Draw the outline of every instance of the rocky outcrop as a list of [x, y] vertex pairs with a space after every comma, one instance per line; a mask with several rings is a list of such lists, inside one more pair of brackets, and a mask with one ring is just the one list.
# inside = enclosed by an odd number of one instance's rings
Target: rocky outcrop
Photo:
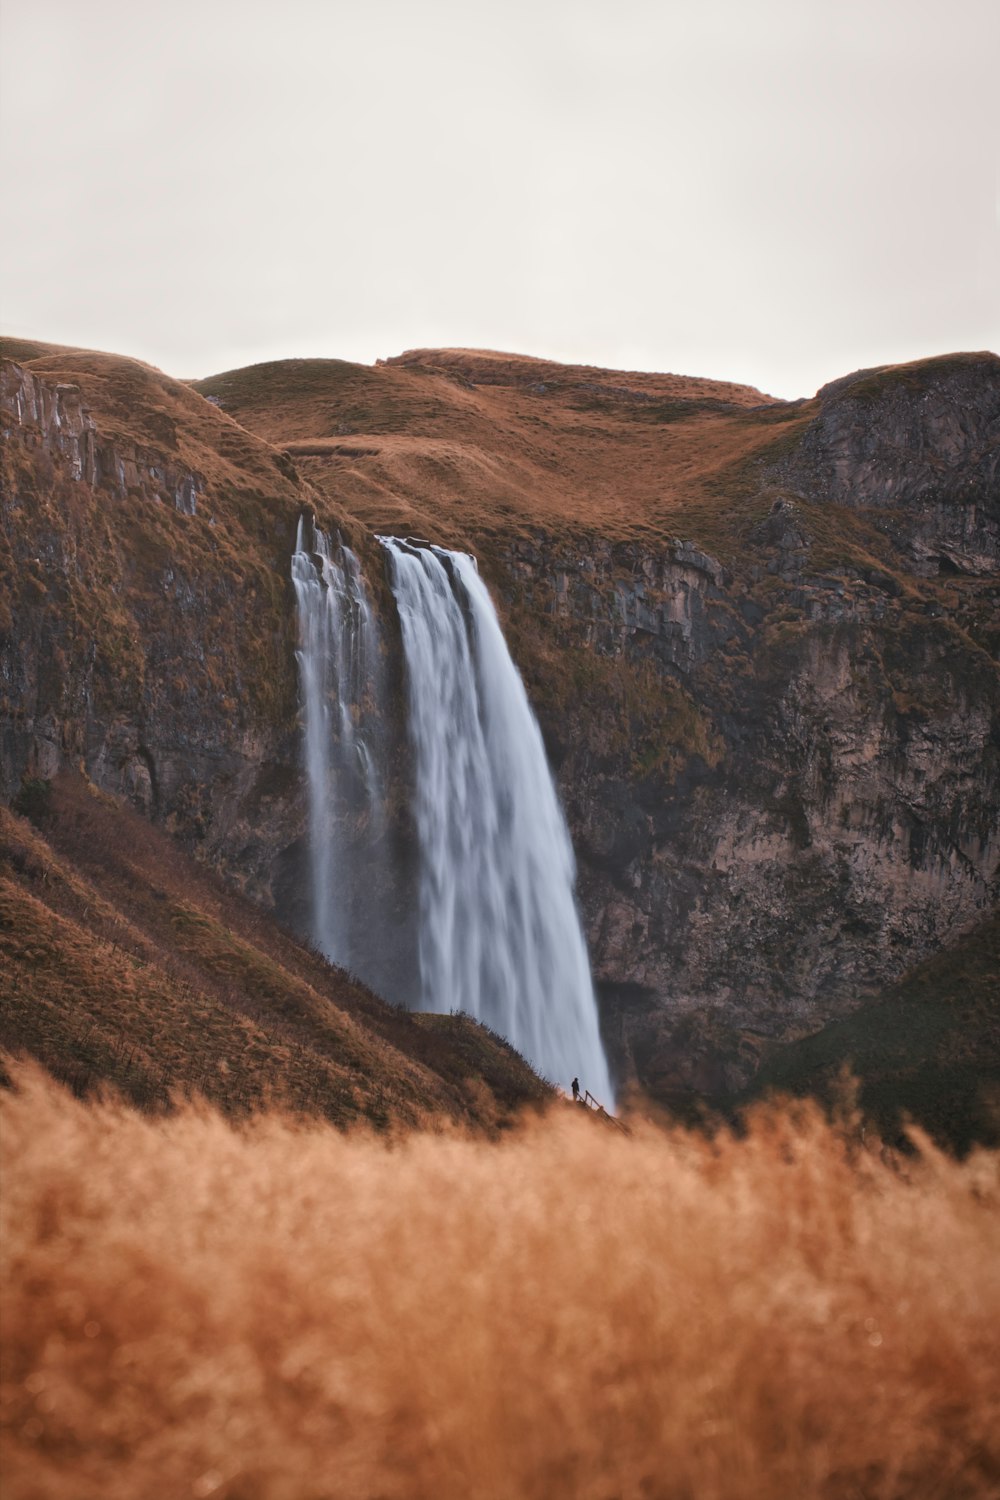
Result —
[[204, 477], [179, 469], [159, 453], [128, 443], [103, 439], [77, 385], [66, 383], [51, 383], [9, 360], [0, 366], [0, 435], [3, 441], [17, 441], [30, 452], [46, 455], [76, 482], [82, 481], [95, 489], [103, 489], [120, 498], [130, 494], [173, 505], [181, 514], [195, 515], [199, 493], [204, 490]]
[[662, 552], [653, 553], [635, 543], [612, 543], [599, 538], [583, 540], [577, 549], [567, 552], [540, 533], [534, 540], [520, 539], [511, 542], [506, 560], [515, 595], [521, 605], [573, 626], [572, 638], [604, 655], [618, 655], [630, 642], [665, 663], [687, 672], [733, 632], [735, 620], [725, 593], [726, 574], [721, 564], [690, 541], [675, 540]]
[[772, 479], [802, 493], [862, 511], [894, 540], [911, 570], [926, 577], [951, 572], [982, 576], [995, 571], [1000, 560], [1000, 357], [985, 354], [947, 357], [910, 366], [860, 372], [827, 385], [818, 393], [819, 411], [791, 455], [771, 472]]

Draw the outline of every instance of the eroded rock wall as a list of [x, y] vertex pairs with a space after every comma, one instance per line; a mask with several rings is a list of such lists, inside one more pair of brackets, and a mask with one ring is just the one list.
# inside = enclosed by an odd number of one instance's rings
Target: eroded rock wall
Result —
[[995, 573], [1000, 549], [1000, 361], [995, 354], [948, 356], [901, 369], [864, 371], [831, 383], [818, 393], [819, 413], [791, 453], [772, 475], [802, 495], [822, 497], [864, 513], [896, 542], [901, 563], [923, 576], [936, 576], [943, 571], [983, 576]]
[[[286, 575], [295, 518], [304, 498], [262, 455], [259, 474], [231, 470], [209, 478], [171, 452], [174, 417], [156, 413], [165, 429], [163, 446], [145, 446], [105, 431], [80, 388], [5, 361], [0, 375], [3, 481], [0, 515], [4, 553], [0, 677], [3, 699], [0, 788], [6, 801], [15, 797], [25, 778], [49, 778], [64, 766], [83, 766], [99, 787], [127, 796], [140, 810], [193, 842], [260, 898], [270, 902], [283, 851], [296, 845], [303, 827], [295, 716], [294, 621]], [[240, 525], [238, 511], [245, 504], [257, 509], [253, 528]]]
[[[1000, 696], [996, 665], [933, 598], [906, 593], [895, 578], [824, 577], [809, 573], [807, 540], [788, 502], [781, 502], [744, 566], [729, 571], [690, 542], [675, 541], [662, 551], [599, 542], [567, 551], [543, 538], [510, 547], [502, 587], [557, 771], [581, 866], [579, 890], [605, 1010], [608, 1039], [619, 1067], [664, 1099], [700, 1093], [722, 1098], [748, 1084], [767, 1045], [804, 1033], [858, 1005], [991, 908], [1000, 896]], [[552, 660], [570, 671], [578, 659], [586, 666], [561, 698], [551, 692]]]
[[142, 448], [136, 444], [102, 438], [91, 412], [87, 409], [79, 385], [64, 382], [52, 383], [11, 361], [0, 363], [0, 428], [6, 441], [17, 441], [30, 452], [46, 455], [72, 480], [105, 491], [119, 499], [133, 493], [151, 501], [171, 503], [181, 514], [195, 515], [199, 493], [205, 489], [204, 477], [180, 468], [157, 451]]

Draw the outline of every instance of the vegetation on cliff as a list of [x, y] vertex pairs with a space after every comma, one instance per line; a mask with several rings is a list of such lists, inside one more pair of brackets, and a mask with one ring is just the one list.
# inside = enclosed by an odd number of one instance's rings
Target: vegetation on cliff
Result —
[[1000, 1146], [1000, 1007], [1000, 912], [994, 912], [982, 923], [915, 968], [875, 1000], [861, 1006], [852, 1014], [828, 1023], [816, 1033], [776, 1049], [763, 1064], [752, 1085], [754, 1097], [766, 1091], [817, 1096], [831, 1103], [840, 1096], [845, 1069], [856, 1079], [858, 1107], [884, 1137], [903, 1145], [906, 1119], [915, 1120], [950, 1148], [965, 1152], [976, 1142]]
[[360, 1119], [379, 1126], [438, 1117], [494, 1129], [522, 1107], [546, 1101], [552, 1092], [511, 1048], [465, 1017], [442, 1017], [433, 1030], [380, 998], [278, 928], [271, 917], [235, 893], [136, 813], [76, 776], [65, 774], [50, 782], [29, 782], [19, 800], [34, 822], [0, 809], [0, 1048], [29, 1053], [82, 1095], [109, 1083], [145, 1110], [164, 1111], [180, 1093], [198, 1093], [235, 1117], [271, 1102], [345, 1126]]

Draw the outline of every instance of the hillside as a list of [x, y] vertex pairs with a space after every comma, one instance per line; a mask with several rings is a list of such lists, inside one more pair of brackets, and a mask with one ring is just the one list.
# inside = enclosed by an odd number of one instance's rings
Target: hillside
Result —
[[906, 1120], [915, 1121], [939, 1140], [965, 1152], [975, 1142], [1000, 1145], [1000, 912], [995, 911], [988, 919], [910, 972], [877, 999], [844, 1018], [829, 1022], [820, 1031], [776, 1050], [764, 1063], [743, 1103], [768, 1091], [799, 1095], [816, 1095], [834, 1104], [843, 1094], [845, 1069], [858, 1082], [857, 1105], [885, 1139], [903, 1145], [902, 1127]]
[[328, 1118], [339, 1125], [365, 1121], [380, 1126], [442, 1118], [493, 1129], [524, 1105], [548, 1101], [552, 1093], [511, 1049], [466, 1017], [436, 1017], [434, 1026], [386, 1002], [283, 932], [272, 919], [186, 855], [173, 840], [80, 777], [65, 773], [48, 782], [29, 780], [18, 801], [33, 821], [0, 808], [0, 1049], [34, 1056], [81, 1094], [107, 1081], [143, 1108], [164, 1109], [176, 1092], [196, 1092], [235, 1115], [269, 1103]]
[[636, 375], [459, 351], [420, 351], [371, 367], [319, 360], [282, 362], [219, 375], [196, 383], [194, 389], [219, 401], [226, 412], [291, 455], [297, 467], [330, 496], [343, 495], [348, 510], [371, 530], [434, 535], [449, 543], [472, 545], [545, 530], [569, 534], [590, 530], [609, 540], [630, 539], [676, 529], [692, 511], [724, 522], [748, 458], [804, 424], [800, 404], [777, 403], [748, 388], [670, 376]]
[[[280, 361], [184, 385], [127, 359], [15, 342], [4, 365], [3, 642], [2, 795], [81, 763], [95, 784], [128, 800], [256, 901], [302, 931], [305, 812], [298, 760], [294, 607], [287, 574], [298, 515], [310, 511], [358, 551], [392, 644], [393, 620], [373, 531], [426, 536], [477, 554], [542, 725], [578, 852], [580, 900], [601, 1000], [603, 1033], [619, 1082], [680, 1110], [741, 1099], [785, 1049], [882, 1001], [905, 976], [987, 920], [1000, 898], [1000, 359], [961, 353], [848, 376], [790, 404], [720, 382], [572, 367], [485, 351], [418, 350], [368, 368], [334, 360]], [[400, 884], [372, 891], [372, 977], [388, 997], [403, 993], [415, 959], [405, 908], [412, 853], [404, 755], [395, 762], [393, 843]], [[979, 979], [983, 1018], [997, 999]]]

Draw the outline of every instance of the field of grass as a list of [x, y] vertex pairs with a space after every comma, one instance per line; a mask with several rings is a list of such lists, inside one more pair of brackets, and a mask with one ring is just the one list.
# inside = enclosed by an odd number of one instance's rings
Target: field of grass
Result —
[[1000, 1488], [1000, 1180], [997, 1155], [980, 1151], [959, 1165], [925, 1143], [903, 1164], [844, 1121], [831, 1128], [810, 1108], [758, 1113], [744, 1138], [642, 1129], [625, 1138], [565, 1105], [492, 1143], [457, 1133], [347, 1134], [273, 1113], [236, 1127], [205, 1107], [154, 1119], [112, 1103], [83, 1104], [34, 1071], [17, 1070], [15, 1091], [3, 1093], [3, 1468], [9, 1500], [134, 1500], [143, 1495], [228, 1500], [403, 1500], [794, 1500], [985, 1500]]

